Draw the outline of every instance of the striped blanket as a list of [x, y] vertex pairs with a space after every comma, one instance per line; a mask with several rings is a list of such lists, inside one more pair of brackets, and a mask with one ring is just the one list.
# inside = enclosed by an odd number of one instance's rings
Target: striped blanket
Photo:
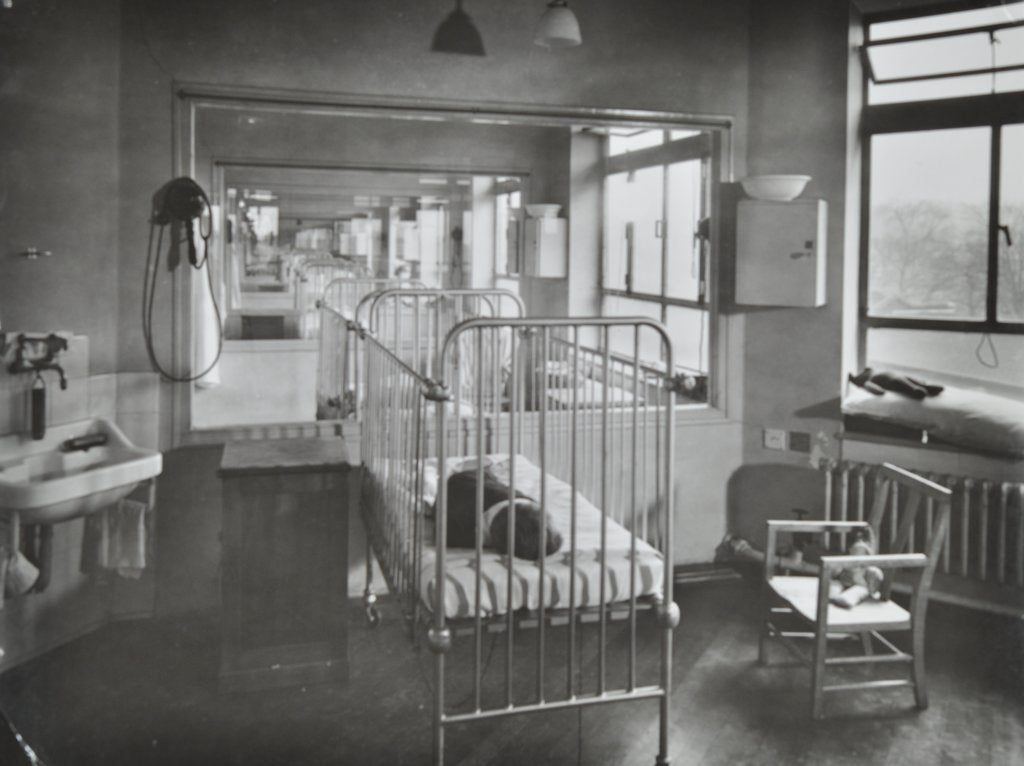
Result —
[[[548, 474], [545, 489], [544, 506], [564, 540], [562, 549], [545, 560], [543, 589], [541, 585], [539, 563], [520, 559], [512, 560], [512, 609], [539, 609], [542, 594], [544, 605], [549, 608], [568, 608], [570, 604], [570, 584], [575, 577], [575, 607], [598, 606], [601, 595], [601, 568], [600, 564], [602, 512], [576, 492], [576, 554], [574, 563], [569, 548], [572, 529], [572, 490], [568, 484]], [[448, 618], [472, 617], [475, 609], [475, 549], [448, 548], [446, 557], [445, 614]], [[604, 582], [604, 602], [611, 603], [630, 599], [632, 534], [613, 519], [607, 518]], [[506, 613], [509, 607], [507, 589], [509, 570], [507, 557], [486, 549], [481, 556], [480, 611], [486, 617]], [[661, 593], [664, 557], [655, 549], [637, 536], [636, 542], [633, 585], [637, 597]], [[541, 470], [522, 455], [515, 458], [515, 487], [533, 498], [541, 498]], [[427, 546], [422, 559], [420, 594], [427, 608], [432, 610], [436, 601], [435, 549]], [[491, 471], [503, 482], [510, 483], [511, 462], [507, 455], [495, 454], [484, 458]], [[436, 460], [427, 460], [424, 469], [425, 502], [433, 506], [438, 481]], [[467, 469], [475, 465], [476, 459], [457, 458], [448, 461], [448, 472]]]

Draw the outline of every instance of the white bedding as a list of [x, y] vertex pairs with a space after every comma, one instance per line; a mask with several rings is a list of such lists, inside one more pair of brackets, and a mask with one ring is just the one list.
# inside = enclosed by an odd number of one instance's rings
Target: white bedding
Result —
[[[548, 474], [545, 507], [564, 539], [562, 549], [545, 560], [544, 585], [545, 607], [568, 608], [572, 578], [576, 579], [575, 604], [578, 608], [600, 604], [600, 544], [603, 513], [577, 492], [576, 520], [577, 552], [574, 569], [570, 569], [569, 546], [571, 531], [571, 486]], [[472, 617], [475, 606], [475, 550], [449, 548], [446, 555], [445, 614], [448, 618]], [[630, 532], [608, 517], [606, 537], [605, 603], [628, 600], [630, 593]], [[489, 616], [507, 613], [507, 556], [485, 549], [481, 561], [481, 614]], [[637, 597], [661, 593], [664, 562], [658, 551], [638, 537], [636, 541], [635, 589]], [[512, 566], [513, 584], [511, 609], [540, 607], [540, 568], [538, 563], [516, 558]], [[540, 469], [524, 457], [518, 455], [515, 461], [515, 484], [517, 489], [540, 500]], [[421, 570], [421, 599], [431, 611], [435, 603], [435, 549], [429, 546], [424, 553]], [[425, 462], [424, 501], [433, 506], [438, 482], [436, 458]], [[506, 454], [484, 457], [492, 472], [508, 484], [511, 464]], [[456, 458], [448, 461], [449, 471], [464, 470], [476, 465], [476, 459]]]
[[1024, 456], [1024, 401], [959, 387], [948, 386], [937, 396], [916, 400], [901, 394], [889, 391], [879, 396], [852, 385], [842, 404], [843, 414], [861, 416], [927, 431], [929, 435], [949, 443], [983, 451], [1014, 456]]

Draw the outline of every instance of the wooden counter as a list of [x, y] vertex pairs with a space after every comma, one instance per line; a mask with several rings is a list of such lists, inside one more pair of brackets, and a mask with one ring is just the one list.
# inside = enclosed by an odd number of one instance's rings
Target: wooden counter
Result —
[[230, 442], [225, 446], [219, 472], [223, 494], [222, 568], [222, 658], [219, 678], [221, 691], [240, 691], [345, 679], [347, 672], [347, 526], [357, 472], [353, 471], [341, 438], [305, 438]]

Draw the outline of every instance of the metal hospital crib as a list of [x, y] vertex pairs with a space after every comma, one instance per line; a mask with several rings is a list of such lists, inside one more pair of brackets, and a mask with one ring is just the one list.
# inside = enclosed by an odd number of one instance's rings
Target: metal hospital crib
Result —
[[[531, 318], [463, 315], [436, 343], [435, 327], [418, 311], [431, 300], [394, 291], [371, 298], [380, 311], [363, 337], [366, 379], [361, 450], [364, 472], [361, 511], [374, 552], [416, 643], [424, 640], [433, 655], [433, 758], [443, 763], [446, 728], [518, 713], [539, 713], [616, 702], [658, 700], [660, 725], [656, 763], [668, 763], [671, 638], [680, 614], [671, 599], [673, 520], [673, 412], [679, 379], [642, 364], [639, 351], [656, 343], [665, 369], [672, 370], [672, 346], [662, 325], [646, 318]], [[509, 486], [510, 501], [517, 488], [541, 502], [564, 540], [561, 550], [535, 561], [507, 556], [485, 546], [483, 492], [476, 499], [475, 547], [455, 548], [447, 546], [447, 476], [456, 470], [491, 471]], [[488, 672], [498, 646], [502, 672]], [[392, 327], [383, 320], [388, 311], [399, 319]], [[508, 514], [508, 536], [513, 534], [514, 514]]]

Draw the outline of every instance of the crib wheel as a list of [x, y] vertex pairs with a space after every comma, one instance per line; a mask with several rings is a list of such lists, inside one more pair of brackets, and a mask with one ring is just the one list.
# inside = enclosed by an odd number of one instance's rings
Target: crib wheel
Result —
[[370, 604], [365, 609], [366, 618], [370, 628], [375, 628], [380, 622], [380, 614], [375, 604]]

